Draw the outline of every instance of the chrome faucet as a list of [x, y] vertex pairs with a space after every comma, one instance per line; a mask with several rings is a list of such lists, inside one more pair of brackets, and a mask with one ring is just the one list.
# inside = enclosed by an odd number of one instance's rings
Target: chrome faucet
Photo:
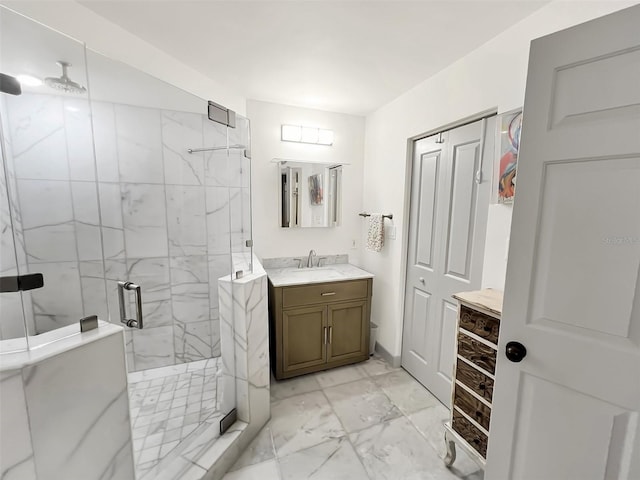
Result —
[[312, 268], [313, 266], [313, 257], [317, 256], [315, 250], [311, 250], [309, 253], [308, 259], [307, 262], [307, 268]]

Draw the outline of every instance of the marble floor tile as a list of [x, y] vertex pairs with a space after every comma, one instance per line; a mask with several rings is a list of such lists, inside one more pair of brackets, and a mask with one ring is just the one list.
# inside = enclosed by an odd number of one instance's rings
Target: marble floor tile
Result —
[[336, 368], [315, 374], [316, 379], [322, 388], [326, 388], [362, 379], [367, 378], [367, 375], [360, 365], [359, 363], [355, 365], [350, 365]]
[[407, 418], [403, 416], [350, 435], [350, 439], [354, 446], [372, 480], [415, 480], [454, 479], [459, 478], [445, 467], [442, 461], [426, 440], [415, 428]]
[[382, 358], [376, 355], [374, 355], [364, 362], [359, 364], [366, 374], [372, 377], [392, 372], [398, 370], [398, 368], [395, 368], [390, 365]]
[[[409, 414], [396, 409], [396, 418], [385, 421], [383, 415], [374, 425], [346, 436], [338, 435], [334, 438], [319, 439], [327, 426], [314, 427], [314, 422], [320, 423], [313, 414], [331, 417], [330, 410], [341, 411], [345, 417], [350, 412], [373, 408], [365, 405], [369, 394], [384, 397], [395, 408], [380, 385], [384, 384], [399, 396], [403, 391], [411, 393], [407, 383], [413, 382], [419, 386], [415, 379], [398, 374], [378, 382], [379, 377], [403, 371], [385, 364], [384, 360], [375, 357], [367, 362], [347, 367], [336, 376], [339, 380], [352, 376], [359, 379], [359, 372], [365, 371], [367, 378], [318, 390], [317, 375], [308, 375], [281, 382], [272, 379], [272, 419], [267, 426], [272, 430], [270, 438], [264, 428], [223, 480], [274, 478], [280, 480], [333, 479], [410, 480], [428, 479], [437, 480], [483, 480], [483, 473], [471, 459], [458, 449], [458, 457], [452, 469], [445, 468], [441, 459], [444, 453], [442, 423], [449, 415], [448, 410], [439, 403]], [[322, 396], [333, 396], [337, 404], [330, 400], [328, 411]], [[347, 404], [361, 402], [353, 408]], [[400, 383], [402, 387], [394, 390], [396, 383]], [[304, 446], [296, 448], [301, 440]], [[343, 401], [344, 407], [337, 406]]]
[[291, 453], [313, 446], [333, 438], [337, 438], [346, 435], [338, 418], [333, 411], [323, 392], [319, 391], [299, 395], [278, 401], [272, 404], [271, 413], [272, 412], [271, 429], [277, 454], [282, 456]]
[[365, 379], [325, 389], [325, 393], [347, 432], [354, 432], [402, 415], [398, 409], [380, 389], [372, 379]]
[[440, 404], [438, 400], [432, 394], [405, 371], [401, 369], [399, 369], [391, 373], [381, 376], [376, 377], [375, 381], [401, 411], [405, 414], [410, 414], [419, 410]]
[[[204, 419], [216, 411], [217, 403], [215, 377], [219, 369], [218, 365], [219, 359], [215, 358], [185, 364], [171, 365], [159, 368], [129, 373], [129, 402], [134, 441], [134, 456], [138, 478], [141, 478], [190, 435], [201, 423]], [[213, 377], [214, 382], [206, 382], [207, 388], [205, 393], [205, 378]]]
[[279, 381], [272, 377], [270, 388], [271, 397], [272, 401], [279, 400], [300, 394], [320, 390], [321, 388], [315, 375], [304, 375], [297, 377]]
[[226, 480], [280, 480], [280, 476], [277, 464], [275, 460], [269, 460], [267, 461], [246, 467], [227, 474], [224, 478]]
[[270, 425], [268, 423], [258, 434], [241, 455], [236, 462], [231, 468], [230, 471], [234, 471], [252, 465], [273, 459], [275, 455]]
[[[443, 424], [449, 420], [450, 414], [448, 409], [439, 403], [438, 405], [415, 412], [407, 417], [417, 429], [427, 440], [434, 450], [439, 454], [440, 458], [444, 458], [446, 451], [444, 439], [444, 429]], [[472, 474], [478, 470], [478, 466], [465, 452], [458, 448], [456, 451], [456, 461], [450, 470], [458, 475], [465, 477]]]
[[345, 436], [292, 454], [284, 457], [279, 460], [283, 480], [298, 480], [303, 479], [326, 480], [368, 480], [369, 478], [352, 445]]

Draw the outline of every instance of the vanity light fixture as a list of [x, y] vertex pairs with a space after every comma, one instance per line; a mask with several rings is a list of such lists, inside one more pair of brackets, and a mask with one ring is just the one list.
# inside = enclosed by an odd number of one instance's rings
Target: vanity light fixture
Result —
[[292, 125], [281, 125], [281, 140], [290, 142], [314, 144], [330, 146], [333, 144], [334, 137], [334, 133], [332, 130], [322, 129], [315, 127], [311, 127]]

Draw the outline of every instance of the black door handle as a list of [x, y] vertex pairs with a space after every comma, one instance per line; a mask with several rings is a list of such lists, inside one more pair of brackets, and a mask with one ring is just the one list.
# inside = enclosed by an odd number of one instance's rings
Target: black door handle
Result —
[[527, 353], [526, 347], [520, 343], [515, 341], [511, 341], [507, 343], [505, 351], [506, 357], [511, 361], [516, 363], [522, 361], [525, 357]]

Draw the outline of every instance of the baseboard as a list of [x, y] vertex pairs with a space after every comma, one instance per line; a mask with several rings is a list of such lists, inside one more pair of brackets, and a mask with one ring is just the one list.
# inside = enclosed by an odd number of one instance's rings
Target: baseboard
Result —
[[376, 342], [375, 347], [375, 352], [379, 355], [388, 363], [393, 367], [397, 368], [401, 366], [401, 356], [394, 356], [389, 353], [380, 343]]

